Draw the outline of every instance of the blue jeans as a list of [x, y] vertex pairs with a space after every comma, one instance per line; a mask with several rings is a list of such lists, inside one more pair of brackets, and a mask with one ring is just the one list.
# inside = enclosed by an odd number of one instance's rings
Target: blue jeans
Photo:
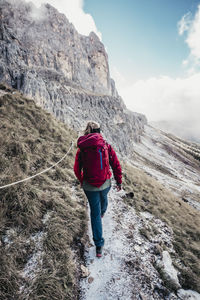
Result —
[[101, 217], [106, 211], [108, 205], [108, 201], [107, 196], [110, 189], [110, 187], [107, 188], [101, 191], [88, 191], [84, 190], [85, 193], [88, 199], [90, 207], [90, 213], [92, 230], [94, 243], [95, 243], [95, 246], [103, 246], [104, 244], [104, 239], [102, 235], [102, 222]]

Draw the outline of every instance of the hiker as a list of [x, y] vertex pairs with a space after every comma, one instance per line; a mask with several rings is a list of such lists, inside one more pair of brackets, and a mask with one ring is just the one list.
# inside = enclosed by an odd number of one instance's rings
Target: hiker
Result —
[[111, 176], [112, 176], [109, 165], [111, 166], [117, 186], [117, 191], [121, 190], [122, 176], [121, 167], [116, 154], [112, 147], [105, 141], [100, 133], [100, 126], [97, 122], [89, 121], [84, 132], [84, 136], [79, 137], [77, 144], [78, 148], [76, 155], [74, 167], [74, 173], [80, 182], [89, 202], [90, 208], [91, 223], [93, 235], [93, 239], [96, 247], [96, 256], [101, 258], [104, 241], [102, 233], [102, 219], [106, 211], [108, 203], [107, 195], [111, 187]]

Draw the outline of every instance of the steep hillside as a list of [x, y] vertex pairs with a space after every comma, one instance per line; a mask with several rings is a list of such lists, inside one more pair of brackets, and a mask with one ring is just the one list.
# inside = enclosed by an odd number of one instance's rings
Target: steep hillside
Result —
[[189, 120], [185, 121], [176, 120], [172, 121], [165, 121], [151, 122], [151, 125], [154, 127], [166, 132], [173, 134], [182, 138], [183, 139], [196, 143], [200, 143], [200, 138], [197, 132], [196, 133], [197, 129], [194, 128], [193, 124], [194, 120], [191, 119], [189, 122]]
[[[173, 242], [175, 251], [174, 255], [174, 263], [179, 271], [180, 282], [184, 288], [191, 288], [199, 291], [200, 269], [200, 261], [199, 259], [200, 249], [200, 167], [199, 163], [200, 157], [200, 145], [186, 141], [169, 134], [167, 134], [148, 125], [144, 127], [144, 133], [139, 143], [135, 143], [133, 150], [133, 154], [129, 160], [128, 165], [124, 165], [125, 181], [125, 188], [128, 193], [129, 197], [125, 198], [125, 202], [134, 207], [139, 211], [146, 211], [152, 214], [168, 224], [173, 231], [174, 238]], [[154, 229], [148, 227], [143, 229], [144, 235], [150, 240], [155, 236]], [[163, 245], [164, 250], [167, 245]]]
[[167, 250], [171, 253], [175, 267], [179, 270], [179, 280], [182, 287], [186, 289], [193, 289], [200, 292], [199, 286], [200, 274], [200, 260], [199, 256], [200, 250], [200, 212], [193, 207], [183, 201], [181, 197], [175, 196], [172, 192], [159, 182], [141, 170], [130, 165], [124, 164], [124, 188], [126, 191], [125, 203], [135, 208], [139, 212], [147, 212], [160, 219], [168, 225], [172, 230], [172, 240], [175, 252], [170, 250], [170, 245], [163, 240], [159, 240], [159, 231], [158, 224], [149, 222], [149, 225], [141, 227], [141, 234], [149, 241], [154, 241], [154, 245], [157, 246], [158, 253], [162, 256], [163, 251]]
[[[74, 158], [72, 149], [68, 156], [57, 166], [48, 172], [28, 181], [0, 190], [0, 299], [46, 299], [78, 299], [78, 282], [80, 275], [80, 264], [83, 248], [82, 243], [86, 229], [86, 216], [83, 196], [78, 187], [74, 188], [76, 181], [73, 174], [73, 162]], [[75, 139], [75, 133], [64, 125], [59, 123], [48, 113], [35, 105], [34, 101], [26, 98], [17, 92], [10, 91], [5, 89], [0, 91], [0, 186], [23, 179], [49, 167], [57, 162], [68, 151], [71, 141]]]
[[[108, 140], [113, 143], [120, 152], [127, 154], [131, 152], [132, 146], [134, 141], [139, 141], [140, 136], [147, 121], [145, 116], [127, 110], [121, 98], [118, 94], [115, 87], [114, 82], [110, 77], [108, 59], [104, 46], [95, 34], [91, 33], [88, 37], [80, 35], [64, 15], [48, 4], [38, 9], [32, 4], [20, 0], [14, 1], [5, 0], [1, 2], [0, 19], [0, 50], [2, 54], [0, 58], [0, 82], [5, 82], [9, 85], [21, 91], [35, 100], [41, 106], [53, 114], [60, 120], [77, 129], [82, 126], [83, 121], [94, 118], [99, 121]], [[126, 137], [128, 131], [129, 138]]]
[[[0, 298], [5, 299], [79, 299], [80, 260], [84, 251], [86, 228], [86, 211], [82, 192], [77, 185], [72, 170], [74, 157], [71, 151], [63, 162], [49, 172], [24, 183], [0, 190], [0, 227], [1, 241], [0, 246], [1, 274], [0, 279], [1, 283]], [[139, 214], [134, 216], [134, 225], [131, 210], [119, 203], [115, 210], [113, 217], [118, 219], [116, 224], [120, 224], [125, 215], [130, 214], [129, 227], [123, 233], [128, 239], [129, 246], [133, 245], [133, 249], [128, 254], [125, 261], [127, 271], [129, 275], [130, 286], [127, 293], [135, 295], [142, 294], [149, 296], [153, 295], [158, 299], [168, 299], [175, 289], [166, 279], [157, 265], [152, 263], [161, 260], [163, 251], [169, 251], [173, 259], [173, 263], [179, 271], [179, 280], [182, 287], [199, 291], [199, 223], [200, 217], [199, 212], [180, 198], [175, 196], [152, 177], [140, 170], [125, 162], [123, 166], [125, 192], [122, 196], [125, 204], [136, 209]], [[1, 167], [0, 172], [1, 186], [6, 184], [32, 175], [50, 166], [59, 160], [69, 149], [71, 140], [77, 139], [75, 133], [64, 125], [59, 123], [49, 114], [37, 107], [33, 100], [29, 100], [17, 92], [1, 86], [0, 97], [0, 106], [1, 128], [0, 135]], [[145, 262], [142, 258], [144, 253], [139, 256], [138, 239], [148, 247], [145, 251]], [[145, 221], [147, 211], [152, 214], [149, 222]], [[148, 272], [145, 276], [142, 269], [144, 265]], [[131, 282], [136, 283], [138, 288], [133, 288]], [[112, 252], [112, 245], [106, 250]], [[121, 226], [117, 226], [117, 230], [122, 230]], [[118, 195], [117, 202], [122, 202]], [[156, 270], [160, 272], [161, 280]], [[174, 299], [180, 299], [174, 295]], [[117, 233], [117, 242], [119, 237]], [[123, 263], [123, 254], [121, 258]]]
[[148, 125], [144, 128], [144, 133], [139, 143], [135, 143], [131, 160], [132, 165], [136, 166], [144, 170], [148, 174], [152, 176], [171, 190], [174, 194], [179, 196], [181, 199], [197, 209], [200, 210], [200, 167], [199, 163], [200, 157], [200, 145], [189, 142], [176, 137], [170, 134], [167, 134]]

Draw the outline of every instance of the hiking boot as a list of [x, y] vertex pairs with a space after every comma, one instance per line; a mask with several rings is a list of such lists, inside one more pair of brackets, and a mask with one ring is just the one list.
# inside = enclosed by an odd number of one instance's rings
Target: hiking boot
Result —
[[99, 259], [102, 255], [103, 246], [97, 246], [96, 249], [96, 257], [99, 257]]

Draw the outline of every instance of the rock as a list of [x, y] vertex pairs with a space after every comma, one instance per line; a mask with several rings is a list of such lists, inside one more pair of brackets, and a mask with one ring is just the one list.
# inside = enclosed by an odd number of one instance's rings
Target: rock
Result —
[[89, 270], [88, 269], [88, 268], [83, 265], [81, 265], [81, 269], [82, 275], [83, 278], [88, 277], [90, 274]]
[[132, 199], [133, 197], [134, 199], [134, 192], [128, 192], [128, 194], [127, 192], [125, 196]]
[[143, 244], [144, 243], [140, 240], [138, 239], [135, 241], [139, 246]]
[[173, 290], [178, 290], [176, 289], [180, 288], [180, 284], [178, 279], [177, 272], [173, 265], [172, 266], [172, 261], [169, 253], [167, 252], [169, 251], [163, 251], [162, 256], [162, 261], [157, 261], [156, 264], [160, 272], [163, 279], [168, 287]]
[[142, 295], [144, 294], [140, 292], [140, 294], [139, 295], [141, 300], [149, 300], [145, 297], [147, 296]]
[[83, 36], [78, 33], [74, 27], [63, 14], [61, 14], [49, 4], [43, 5], [38, 11], [43, 17], [34, 19], [32, 14], [33, 4], [22, 1], [9, 1], [5, 0], [1, 5], [0, 30], [0, 50], [1, 54], [0, 63], [0, 82], [4, 82], [22, 92], [35, 100], [37, 104], [53, 114], [61, 121], [66, 123], [71, 127], [79, 131], [85, 126], [86, 120], [93, 119], [100, 123], [102, 128], [103, 134], [109, 143], [112, 143], [115, 149], [125, 155], [131, 153], [135, 142], [139, 142], [144, 129], [144, 125], [147, 121], [145, 116], [127, 110], [123, 101], [117, 92], [114, 82], [110, 77], [108, 58], [104, 46], [96, 35], [92, 33], [88, 36]]
[[161, 255], [162, 253], [162, 247], [158, 244], [155, 245], [153, 250], [156, 255]]
[[[107, 54], [103, 45], [95, 33], [91, 32], [89, 36], [84, 36], [79, 34], [74, 27], [68, 20], [64, 14], [60, 14], [55, 8], [48, 4], [43, 6], [38, 12], [43, 14], [42, 18], [35, 19], [32, 15], [33, 9], [36, 9], [33, 4], [27, 3], [23, 1], [14, 2], [8, 4], [8, 0], [1, 4], [3, 19], [1, 24], [3, 40], [11, 40], [14, 47], [5, 45], [3, 55], [7, 54], [6, 61], [9, 64], [13, 62], [21, 62], [20, 65], [24, 67], [20, 70], [12, 70], [11, 79], [13, 88], [21, 89], [25, 81], [31, 78], [30, 68], [39, 67], [43, 67], [39, 72], [45, 72], [45, 66], [48, 70], [50, 79], [64, 75], [70, 81], [80, 84], [82, 88], [101, 94], [105, 94], [117, 96], [117, 92], [110, 77]], [[32, 79], [35, 79], [35, 85], [37, 80], [33, 75]], [[9, 24], [9, 31], [5, 25]], [[19, 56], [14, 58], [15, 53]]]
[[145, 253], [145, 249], [143, 247], [141, 250], [141, 254], [144, 254]]
[[140, 246], [136, 245], [134, 247], [135, 251], [140, 252], [141, 250]]
[[182, 200], [187, 203], [188, 203], [188, 199], [187, 199], [184, 197], [182, 197]]
[[194, 291], [190, 290], [179, 289], [177, 293], [178, 297], [182, 300], [200, 300], [200, 294]]
[[92, 243], [89, 243], [88, 246], [90, 248], [94, 246]]
[[90, 283], [91, 284], [94, 280], [94, 278], [90, 276], [88, 279], [88, 283]]

